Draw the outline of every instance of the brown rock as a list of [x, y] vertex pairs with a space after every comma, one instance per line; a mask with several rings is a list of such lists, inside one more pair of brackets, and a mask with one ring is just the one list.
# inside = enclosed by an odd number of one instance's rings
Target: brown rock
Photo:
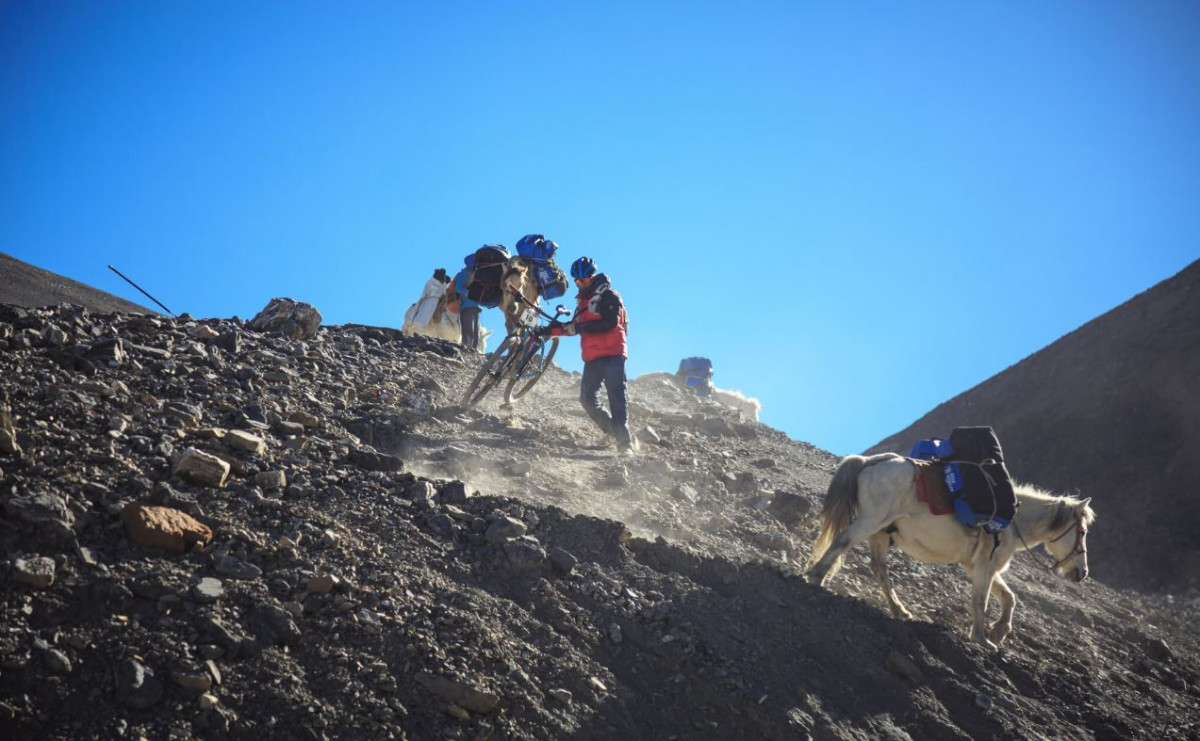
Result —
[[230, 472], [230, 465], [212, 454], [188, 448], [175, 466], [174, 473], [195, 483], [218, 488], [224, 486]]
[[185, 552], [196, 546], [202, 547], [212, 540], [213, 533], [210, 528], [184, 512], [167, 507], [149, 506], [133, 502], [123, 507], [122, 518], [132, 540], [142, 546], [159, 548], [175, 552]]

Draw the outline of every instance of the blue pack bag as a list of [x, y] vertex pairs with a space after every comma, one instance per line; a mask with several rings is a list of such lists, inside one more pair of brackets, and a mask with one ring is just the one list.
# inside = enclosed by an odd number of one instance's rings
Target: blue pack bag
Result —
[[681, 379], [686, 387], [701, 396], [707, 396], [711, 394], [713, 389], [712, 382], [713, 370], [712, 361], [704, 357], [695, 356], [682, 359], [675, 376]]
[[909, 458], [932, 461], [948, 459], [953, 456], [953, 449], [949, 441], [936, 438], [919, 440], [913, 447], [909, 454]]
[[530, 234], [521, 238], [517, 243], [516, 248], [518, 255], [540, 266], [549, 263], [554, 257], [558, 246], [555, 242], [545, 239], [541, 234]]

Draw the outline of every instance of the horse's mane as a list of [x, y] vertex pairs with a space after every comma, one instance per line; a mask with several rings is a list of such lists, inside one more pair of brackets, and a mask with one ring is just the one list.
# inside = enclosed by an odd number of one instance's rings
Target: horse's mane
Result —
[[[1085, 501], [1075, 496], [1060, 496], [1039, 488], [1034, 485], [1014, 482], [1014, 488], [1019, 499], [1026, 499], [1042, 503], [1053, 509], [1052, 521], [1048, 525], [1048, 529], [1055, 530], [1065, 528], [1081, 516], [1080, 507]], [[1089, 505], [1085, 505], [1082, 510], [1083, 526], [1087, 529], [1096, 518], [1096, 514]]]

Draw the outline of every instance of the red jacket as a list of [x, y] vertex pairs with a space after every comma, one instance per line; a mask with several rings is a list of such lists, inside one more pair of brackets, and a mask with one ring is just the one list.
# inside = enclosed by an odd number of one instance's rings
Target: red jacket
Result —
[[[581, 340], [582, 360], [586, 362], [599, 358], [615, 356], [628, 357], [626, 337], [628, 321], [621, 297], [610, 285], [606, 274], [597, 274], [591, 284], [577, 296], [577, 306], [572, 322]], [[558, 337], [564, 333], [556, 328], [551, 334]]]

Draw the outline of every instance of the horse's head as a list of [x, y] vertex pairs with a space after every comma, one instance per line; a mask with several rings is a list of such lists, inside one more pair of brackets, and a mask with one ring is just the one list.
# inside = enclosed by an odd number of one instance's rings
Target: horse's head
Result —
[[502, 311], [509, 316], [517, 316], [523, 307], [522, 302], [515, 297], [514, 292], [518, 293], [531, 303], [537, 304], [538, 295], [532, 272], [523, 259], [519, 257], [513, 257], [506, 264], [501, 283], [503, 289], [500, 304]]
[[1088, 528], [1095, 518], [1095, 512], [1089, 507], [1090, 498], [1082, 500], [1069, 499], [1056, 518], [1057, 524], [1063, 529], [1051, 533], [1045, 543], [1047, 549], [1056, 560], [1054, 568], [1057, 573], [1079, 583], [1088, 577], [1086, 538]]

